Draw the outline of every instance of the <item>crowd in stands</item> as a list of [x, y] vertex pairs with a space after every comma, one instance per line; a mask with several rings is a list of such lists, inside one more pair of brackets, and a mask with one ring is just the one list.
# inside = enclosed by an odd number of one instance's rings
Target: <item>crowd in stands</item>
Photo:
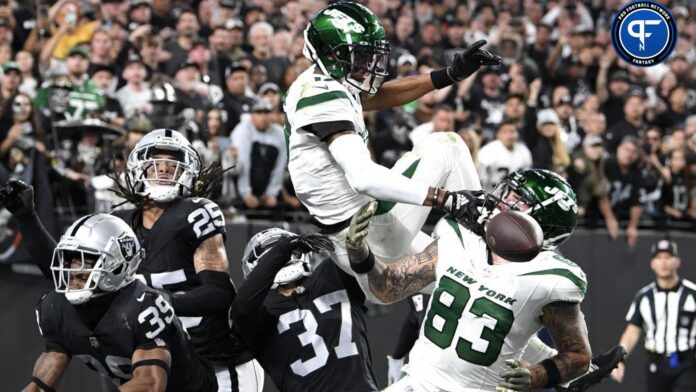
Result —
[[[240, 216], [280, 219], [305, 215], [287, 174], [282, 96], [292, 82], [312, 64], [303, 55], [303, 31], [313, 14], [328, 4], [322, 0], [213, 0], [191, 1], [163, 0], [3, 0], [0, 9], [0, 182], [15, 176], [35, 185], [38, 209], [46, 218], [52, 214], [75, 216], [114, 207], [110, 176], [126, 167], [125, 157], [139, 139], [151, 129], [166, 127], [183, 131], [207, 165], [219, 159], [228, 170], [215, 199], [223, 208]], [[456, 51], [480, 39], [487, 39], [488, 49], [503, 56], [503, 66], [482, 69], [468, 79], [395, 109], [364, 113], [375, 161], [390, 167], [430, 132], [456, 131], [466, 141], [477, 164], [483, 186], [488, 189], [510, 171], [532, 167], [553, 170], [565, 176], [576, 190], [584, 224], [607, 228], [612, 237], [623, 231], [632, 243], [639, 225], [691, 228], [696, 219], [696, 22], [696, 3], [689, 0], [664, 0], [677, 21], [679, 36], [675, 50], [666, 62], [649, 68], [633, 67], [617, 57], [609, 36], [613, 15], [624, 3], [620, 0], [419, 0], [368, 0], [364, 4], [379, 16], [391, 42], [390, 76], [395, 79], [446, 66]]]

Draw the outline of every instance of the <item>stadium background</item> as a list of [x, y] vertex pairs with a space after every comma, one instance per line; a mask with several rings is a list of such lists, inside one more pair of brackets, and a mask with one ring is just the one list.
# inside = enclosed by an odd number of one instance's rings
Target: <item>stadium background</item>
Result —
[[[682, 276], [696, 280], [696, 267], [692, 261], [696, 204], [696, 3], [690, 0], [665, 0], [681, 30], [676, 50], [665, 64], [647, 70], [629, 66], [616, 58], [607, 33], [614, 12], [625, 2], [620, 0], [424, 0], [420, 1], [370, 0], [364, 3], [380, 16], [392, 41], [391, 76], [398, 78], [447, 65], [456, 49], [487, 38], [491, 49], [504, 57], [503, 67], [484, 70], [449, 91], [430, 95], [402, 107], [365, 116], [375, 160], [388, 167], [424, 133], [455, 129], [474, 151], [484, 184], [494, 183], [507, 164], [481, 148], [492, 142], [504, 117], [516, 124], [516, 143], [532, 152], [528, 166], [548, 168], [566, 175], [578, 190], [584, 213], [579, 230], [561, 250], [584, 268], [590, 281], [584, 306], [593, 350], [601, 351], [615, 345], [625, 325], [623, 318], [634, 292], [653, 279], [648, 266], [650, 244], [668, 233], [679, 243], [683, 257]], [[327, 3], [323, 1], [221, 0], [184, 1], [168, 0], [24, 1], [0, 0], [0, 185], [10, 176], [22, 178], [36, 186], [38, 212], [56, 233], [82, 213], [108, 209], [115, 201], [105, 189], [105, 176], [120, 168], [118, 157], [129, 151], [140, 136], [156, 126], [169, 125], [185, 132], [206, 161], [260, 163], [252, 158], [235, 155], [235, 129], [251, 122], [248, 112], [253, 111], [273, 124], [282, 124], [281, 94], [308, 63], [302, 56], [302, 30], [310, 16]], [[26, 257], [7, 211], [0, 210], [0, 267], [0, 390], [17, 390], [26, 384], [41, 344], [32, 310], [42, 291], [49, 289], [51, 282], [23, 273]], [[234, 267], [249, 236], [264, 227], [285, 224], [311, 231], [285, 172], [276, 207], [255, 206], [238, 188], [239, 171], [228, 172], [215, 200], [224, 208], [230, 222], [227, 246], [235, 282], [240, 285], [240, 269]], [[383, 387], [386, 379], [386, 355], [392, 348], [407, 306], [400, 304], [370, 310], [369, 326], [375, 370]], [[626, 246], [626, 237], [604, 230], [608, 215], [596, 207], [601, 197], [607, 197], [622, 230], [630, 208], [642, 208], [636, 246]], [[637, 349], [628, 364], [627, 381], [621, 386], [607, 381], [598, 391], [643, 391], [643, 353]], [[72, 364], [60, 390], [95, 390], [97, 376], [80, 364]], [[626, 175], [616, 174], [618, 145], [627, 134], [634, 149], [624, 151]], [[72, 22], [74, 31], [49, 48], [50, 37]], [[539, 137], [537, 122], [556, 124], [554, 135]], [[31, 111], [14, 113], [14, 106], [22, 106], [22, 97], [30, 97]], [[67, 58], [88, 60], [85, 70], [73, 69]], [[63, 91], [64, 98], [80, 96], [79, 108], [59, 100]], [[243, 75], [237, 86], [227, 83], [232, 75]], [[164, 114], [151, 112], [163, 102]], [[629, 184], [635, 191], [626, 198]], [[269, 102], [257, 105], [259, 97]]]

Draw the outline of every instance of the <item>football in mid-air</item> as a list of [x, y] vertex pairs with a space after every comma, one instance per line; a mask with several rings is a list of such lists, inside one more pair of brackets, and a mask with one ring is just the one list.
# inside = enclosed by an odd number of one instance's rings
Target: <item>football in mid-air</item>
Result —
[[496, 254], [507, 260], [515, 262], [522, 262], [531, 260], [538, 255], [542, 248], [543, 238], [543, 233], [541, 228], [537, 221], [529, 215], [518, 211], [503, 211], [494, 216], [486, 225], [486, 241], [491, 250]]

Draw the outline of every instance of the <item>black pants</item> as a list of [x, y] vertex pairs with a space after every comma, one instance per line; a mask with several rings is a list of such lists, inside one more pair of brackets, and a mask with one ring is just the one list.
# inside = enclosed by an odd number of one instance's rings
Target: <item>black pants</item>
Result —
[[679, 354], [679, 364], [675, 367], [670, 366], [670, 358], [663, 355], [653, 354], [648, 354], [648, 367], [646, 370], [647, 375], [646, 379], [648, 392], [696, 392], [696, 351], [690, 351]]

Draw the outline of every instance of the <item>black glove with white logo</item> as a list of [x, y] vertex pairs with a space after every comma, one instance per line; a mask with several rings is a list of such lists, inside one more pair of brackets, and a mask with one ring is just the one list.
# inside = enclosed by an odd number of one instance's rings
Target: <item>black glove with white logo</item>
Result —
[[34, 210], [34, 192], [33, 187], [18, 179], [9, 179], [5, 187], [0, 189], [0, 206], [5, 208], [17, 217], [32, 213]]
[[483, 224], [478, 222], [481, 215], [480, 208], [484, 205], [486, 193], [482, 190], [476, 191], [470, 191], [462, 190], [457, 192], [444, 191], [444, 197], [437, 201], [435, 207], [443, 211], [456, 220], [463, 226], [480, 236], [484, 236], [485, 233]]

